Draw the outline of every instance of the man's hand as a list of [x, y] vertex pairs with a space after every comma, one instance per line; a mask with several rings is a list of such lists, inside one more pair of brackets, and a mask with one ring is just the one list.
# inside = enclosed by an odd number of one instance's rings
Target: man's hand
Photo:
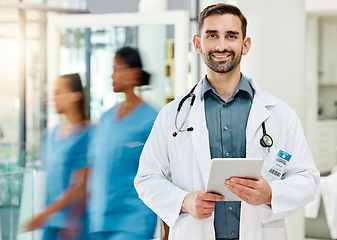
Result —
[[187, 212], [191, 214], [194, 218], [201, 219], [210, 217], [214, 211], [215, 203], [217, 201], [224, 201], [225, 197], [220, 195], [209, 193], [207, 193], [203, 191], [198, 191], [187, 194], [183, 201], [181, 209], [183, 212]]
[[272, 193], [271, 188], [268, 182], [262, 177], [257, 181], [258, 180], [253, 180], [241, 178], [233, 177], [231, 178], [226, 180], [225, 185], [230, 191], [239, 197], [247, 203], [253, 205], [267, 204], [271, 204]]

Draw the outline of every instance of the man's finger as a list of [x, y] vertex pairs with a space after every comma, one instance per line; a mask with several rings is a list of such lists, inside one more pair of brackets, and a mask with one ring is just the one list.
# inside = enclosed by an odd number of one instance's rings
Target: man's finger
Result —
[[[247, 192], [243, 191], [240, 191], [240, 190], [236, 188], [230, 187], [229, 189], [230, 191], [241, 199], [249, 204], [251, 204], [252, 203], [251, 198], [252, 195], [250, 195], [251, 192], [249, 191], [254, 191], [250, 188], [247, 187], [245, 188], [249, 190]], [[238, 184], [237, 186], [239, 186]]]
[[204, 193], [203, 198], [203, 200], [208, 201], [224, 201], [225, 199], [225, 197], [221, 195], [210, 193]]
[[214, 212], [214, 208], [209, 208], [207, 209], [203, 209], [202, 213], [203, 211], [203, 214], [212, 214]]
[[204, 214], [203, 217], [204, 218], [208, 218], [212, 216], [212, 213], [208, 214]]
[[227, 187], [231, 190], [232, 189], [242, 192], [250, 194], [256, 189], [243, 185], [239, 184], [232, 184]]
[[233, 178], [229, 179], [229, 182], [233, 184], [238, 184], [248, 187], [255, 189], [258, 186], [256, 185], [260, 182], [258, 180], [254, 180], [250, 179], [241, 178], [231, 177]]
[[204, 201], [203, 208], [208, 209], [214, 209], [215, 205], [215, 202], [211, 201]]

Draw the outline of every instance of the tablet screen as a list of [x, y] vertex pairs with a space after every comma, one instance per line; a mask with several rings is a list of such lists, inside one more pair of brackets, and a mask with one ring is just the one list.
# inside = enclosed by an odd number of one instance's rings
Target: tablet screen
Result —
[[219, 194], [225, 196], [225, 201], [242, 201], [240, 198], [228, 190], [225, 186], [225, 180], [234, 177], [238, 177], [259, 180], [263, 163], [263, 158], [213, 158], [211, 164], [211, 168], [207, 187], [206, 192], [209, 192]]

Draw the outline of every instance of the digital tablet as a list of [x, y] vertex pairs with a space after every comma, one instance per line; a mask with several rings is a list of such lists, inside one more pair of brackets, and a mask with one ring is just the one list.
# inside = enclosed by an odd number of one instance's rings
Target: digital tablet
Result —
[[241, 201], [241, 199], [237, 196], [228, 190], [225, 186], [225, 180], [234, 177], [239, 177], [257, 180], [259, 179], [263, 163], [263, 159], [261, 158], [212, 158], [210, 173], [207, 187], [206, 192], [216, 193], [225, 196], [225, 201]]

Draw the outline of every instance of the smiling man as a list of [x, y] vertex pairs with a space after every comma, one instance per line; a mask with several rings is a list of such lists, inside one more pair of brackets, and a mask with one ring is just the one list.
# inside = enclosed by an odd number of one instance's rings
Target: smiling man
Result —
[[[237, 7], [226, 4], [217, 4], [206, 7], [199, 15], [199, 33], [194, 36], [193, 41], [195, 49], [202, 57], [207, 67], [207, 74], [186, 97], [178, 99], [165, 106], [159, 114], [142, 153], [138, 173], [135, 180], [135, 185], [141, 199], [171, 227], [169, 239], [222, 240], [236, 239], [245, 240], [286, 240], [284, 219], [313, 199], [318, 185], [319, 172], [316, 168], [304, 136], [300, 122], [295, 112], [281, 100], [269, 94], [259, 87], [255, 81], [241, 73], [240, 64], [242, 55], [248, 54], [252, 40], [246, 36], [247, 20]], [[226, 187], [243, 201], [225, 201], [227, 197], [205, 192], [209, 175], [212, 158], [257, 158], [263, 158], [264, 162], [259, 181], [233, 177], [223, 182]], [[264, 141], [266, 136], [271, 136], [274, 141]]]

